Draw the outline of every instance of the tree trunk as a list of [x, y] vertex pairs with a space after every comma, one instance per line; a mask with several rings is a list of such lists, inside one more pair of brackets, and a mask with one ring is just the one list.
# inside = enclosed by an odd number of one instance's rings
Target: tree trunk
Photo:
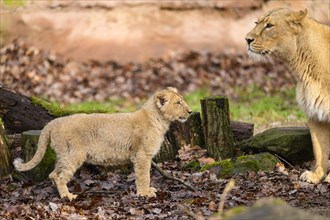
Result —
[[0, 179], [4, 177], [6, 177], [10, 174], [9, 153], [8, 146], [4, 136], [5, 132], [3, 127], [4, 126], [0, 124]]
[[[36, 167], [31, 170], [24, 173], [26, 177], [27, 177], [32, 181], [41, 181], [47, 178], [48, 178], [49, 173], [53, 171], [56, 159], [56, 155], [53, 149], [52, 149], [48, 146], [45, 154], [42, 160]], [[32, 159], [37, 149], [39, 136], [41, 131], [39, 130], [30, 130], [22, 133], [22, 159], [26, 162]]]
[[4, 88], [0, 87], [0, 118], [2, 118], [6, 131], [9, 134], [20, 133], [24, 131], [37, 129], [41, 129], [50, 121], [56, 117], [49, 114], [47, 110], [42, 107], [38, 105], [34, 105], [28, 97], [19, 94]]
[[172, 123], [168, 132], [166, 133], [165, 138], [160, 150], [154, 159], [157, 162], [161, 162], [169, 160], [174, 160], [176, 157], [179, 149], [186, 145], [197, 146], [204, 147], [204, 138], [201, 123], [201, 118], [199, 112], [195, 112], [190, 115], [188, 119], [185, 123], [177, 122], [177, 121]]
[[228, 98], [224, 97], [208, 97], [201, 100], [202, 113], [203, 117], [203, 123], [205, 139], [205, 144], [208, 154], [218, 160], [229, 158], [233, 156], [233, 147], [234, 143], [232, 130], [230, 126], [229, 105]]

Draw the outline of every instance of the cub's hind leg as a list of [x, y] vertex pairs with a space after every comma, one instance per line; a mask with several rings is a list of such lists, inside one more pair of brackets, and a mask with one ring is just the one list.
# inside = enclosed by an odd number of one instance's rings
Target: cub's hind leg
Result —
[[71, 179], [78, 168], [84, 163], [85, 159], [85, 155], [83, 153], [75, 152], [72, 148], [69, 154], [62, 155], [58, 155], [57, 162], [55, 166], [55, 170], [50, 174], [50, 177], [55, 184], [59, 193], [61, 198], [63, 198], [67, 196], [70, 201], [76, 198], [78, 196], [77, 195], [70, 193], [68, 189], [67, 184]]
[[[327, 173], [329, 164], [328, 163], [330, 151], [330, 123], [325, 123], [309, 120], [308, 125], [310, 129], [313, 146], [313, 150], [315, 159], [315, 166], [313, 171], [305, 171], [300, 177], [302, 180], [313, 183], [318, 183]], [[330, 178], [329, 175], [325, 180], [329, 182]]]

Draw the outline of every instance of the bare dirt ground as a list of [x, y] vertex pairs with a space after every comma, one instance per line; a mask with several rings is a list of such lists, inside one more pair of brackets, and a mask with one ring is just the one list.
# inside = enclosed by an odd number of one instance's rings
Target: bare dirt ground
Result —
[[4, 44], [17, 37], [22, 38], [30, 44], [58, 54], [63, 57], [82, 61], [93, 60], [104, 61], [113, 60], [120, 63], [132, 61], [145, 61], [151, 58], [156, 58], [166, 54], [192, 50], [203, 52], [245, 52], [245, 35], [253, 26], [257, 18], [270, 9], [276, 7], [289, 7], [295, 10], [307, 8], [311, 16], [321, 22], [328, 23], [327, 1], [318, 0], [314, 1], [273, 1], [251, 0], [229, 1], [124, 1], [98, 1], [33, 1], [25, 6], [14, 10], [5, 8], [1, 5], [2, 32], [8, 32], [9, 36]]

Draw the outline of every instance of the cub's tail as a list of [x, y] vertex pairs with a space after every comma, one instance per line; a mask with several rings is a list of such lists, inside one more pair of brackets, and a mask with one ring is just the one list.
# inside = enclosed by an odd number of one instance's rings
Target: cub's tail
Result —
[[20, 158], [16, 158], [13, 163], [16, 170], [21, 171], [25, 171], [30, 170], [37, 166], [40, 162], [44, 156], [45, 153], [50, 139], [50, 135], [51, 127], [48, 125], [47, 124], [41, 132], [38, 142], [38, 147], [36, 152], [34, 156], [31, 160], [26, 163], [23, 163], [23, 160]]

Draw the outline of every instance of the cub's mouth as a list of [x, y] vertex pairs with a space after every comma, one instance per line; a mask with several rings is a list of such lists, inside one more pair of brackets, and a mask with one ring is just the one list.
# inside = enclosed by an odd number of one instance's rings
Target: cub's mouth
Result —
[[189, 117], [182, 117], [182, 116], [178, 118], [178, 122], [179, 121], [182, 123], [186, 122], [188, 118]]

